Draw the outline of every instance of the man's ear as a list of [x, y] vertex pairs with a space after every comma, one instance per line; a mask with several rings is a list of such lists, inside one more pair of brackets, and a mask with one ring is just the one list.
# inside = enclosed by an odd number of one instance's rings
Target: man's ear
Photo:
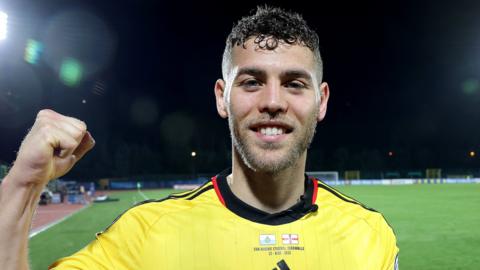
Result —
[[319, 108], [319, 112], [317, 120], [319, 122], [323, 120], [326, 114], [327, 110], [327, 105], [329, 97], [329, 94], [330, 92], [328, 84], [326, 82], [322, 82], [320, 86], [320, 95]]
[[224, 95], [227, 94], [226, 91], [225, 87], [226, 87], [225, 81], [221, 79], [217, 79], [214, 89], [218, 114], [223, 118], [227, 118], [228, 116], [227, 104], [226, 104]]

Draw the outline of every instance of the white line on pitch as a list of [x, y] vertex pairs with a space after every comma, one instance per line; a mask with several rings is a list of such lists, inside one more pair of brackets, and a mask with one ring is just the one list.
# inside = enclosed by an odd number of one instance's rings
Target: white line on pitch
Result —
[[63, 218], [51, 223], [39, 228], [40, 229], [35, 230], [30, 232], [29, 237], [30, 238], [32, 238], [42, 232], [47, 230], [52, 227], [62, 222], [76, 214], [80, 212], [89, 207], [90, 207], [91, 204], [89, 204], [79, 210], [68, 215], [64, 217]]
[[138, 188], [138, 193], [146, 200], [150, 199], [139, 189]]

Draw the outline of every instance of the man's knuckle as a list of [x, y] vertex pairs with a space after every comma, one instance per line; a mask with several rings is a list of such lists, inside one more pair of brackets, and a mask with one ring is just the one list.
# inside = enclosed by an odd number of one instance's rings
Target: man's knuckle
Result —
[[87, 129], [87, 125], [84, 121], [78, 120], [80, 124], [82, 131], [86, 131]]
[[73, 137], [77, 140], [78, 140], [82, 139], [85, 133], [85, 131], [81, 130], [77, 131], [73, 134]]
[[47, 134], [51, 133], [55, 128], [55, 126], [51, 123], [47, 122], [43, 122], [42, 124], [41, 122], [41, 125], [39, 129], [40, 133]]
[[43, 116], [50, 115], [53, 111], [49, 109], [43, 109], [39, 111], [37, 115], [37, 117]]

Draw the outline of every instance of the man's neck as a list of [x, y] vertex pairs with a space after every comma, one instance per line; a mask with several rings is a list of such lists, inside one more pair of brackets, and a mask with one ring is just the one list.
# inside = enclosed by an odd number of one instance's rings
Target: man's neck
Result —
[[274, 173], [263, 173], [254, 171], [244, 164], [239, 156], [234, 155], [233, 159], [232, 174], [228, 176], [227, 180], [233, 193], [244, 202], [256, 208], [269, 213], [276, 213], [287, 209], [294, 205], [305, 192], [304, 178], [306, 154], [305, 152], [294, 165], [284, 170]]

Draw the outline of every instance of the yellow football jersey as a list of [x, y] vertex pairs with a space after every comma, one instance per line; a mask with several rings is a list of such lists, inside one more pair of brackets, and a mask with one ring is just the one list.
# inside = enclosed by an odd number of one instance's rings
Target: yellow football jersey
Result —
[[393, 270], [397, 268], [396, 263], [398, 250], [394, 233], [381, 214], [340, 193], [317, 179], [305, 176], [305, 192], [297, 204], [286, 210], [275, 214], [266, 213], [246, 204], [236, 197], [230, 189], [226, 177], [231, 171], [225, 171], [193, 191], [171, 195], [165, 199], [156, 201], [147, 201], [128, 210], [86, 247], [75, 254], [55, 262], [50, 268], [58, 270], [65, 269], [154, 269], [177, 270], [181, 269], [256, 270], [284, 270], [288, 269], [311, 270]]

